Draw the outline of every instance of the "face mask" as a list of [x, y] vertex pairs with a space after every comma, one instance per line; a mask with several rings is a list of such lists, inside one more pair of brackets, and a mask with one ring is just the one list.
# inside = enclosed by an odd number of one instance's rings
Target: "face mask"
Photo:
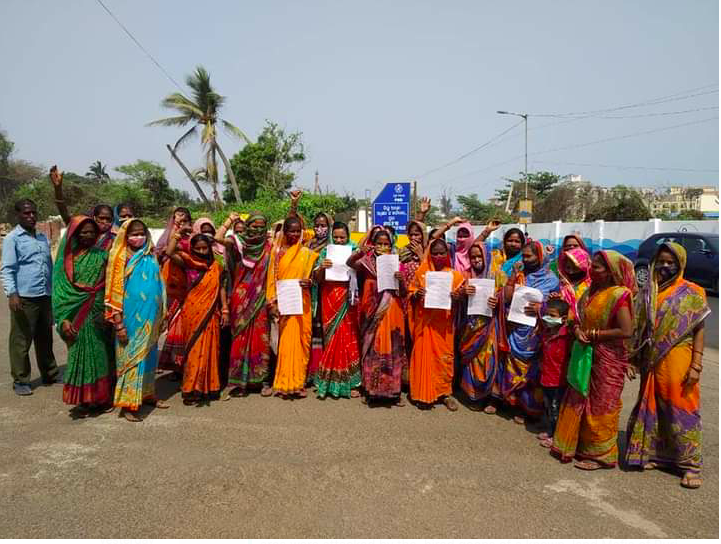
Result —
[[443, 257], [432, 257], [432, 262], [435, 268], [438, 269], [443, 269], [446, 264], [447, 257], [445, 256], [441, 256]]
[[147, 237], [144, 235], [137, 235], [128, 237], [128, 245], [134, 249], [138, 249], [144, 246], [146, 242]]
[[662, 281], [665, 282], [669, 280], [675, 276], [678, 271], [678, 267], [675, 265], [665, 265], [657, 268]]
[[315, 234], [317, 238], [321, 239], [326, 238], [328, 234], [328, 230], [329, 230], [327, 226], [316, 226], [314, 229]]
[[557, 326], [561, 326], [563, 323], [563, 318], [559, 317], [553, 317], [548, 315], [544, 315], [543, 317], [542, 315], [542, 320], [549, 326], [555, 327]]

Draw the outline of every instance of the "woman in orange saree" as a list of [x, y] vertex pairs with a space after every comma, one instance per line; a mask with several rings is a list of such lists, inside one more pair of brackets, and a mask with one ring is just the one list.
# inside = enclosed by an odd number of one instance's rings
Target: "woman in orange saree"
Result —
[[639, 396], [628, 423], [628, 444], [625, 455], [627, 464], [647, 470], [663, 466], [683, 473], [681, 485], [688, 488], [700, 487], [702, 480], [700, 393], [699, 380], [702, 364], [704, 337], [704, 320], [710, 313], [704, 289], [683, 278], [686, 262], [686, 250], [676, 243], [665, 243], [660, 246], [650, 268], [649, 280], [641, 296], [637, 298], [638, 345], [641, 350], [636, 360], [642, 374]]
[[629, 350], [626, 344], [633, 334], [633, 297], [636, 287], [633, 265], [626, 257], [614, 251], [599, 251], [593, 256], [591, 268], [591, 285], [578, 302], [578, 320], [574, 329], [578, 342], [593, 345], [593, 363], [591, 369], [588, 398], [569, 386], [563, 399], [553, 440], [552, 452], [564, 463], [576, 458], [575, 467], [585, 470], [615, 467], [618, 455], [617, 442], [618, 425], [622, 404], [620, 399], [628, 366]]
[[[188, 291], [180, 312], [180, 319], [183, 328], [184, 350], [182, 393], [185, 404], [189, 405], [209, 399], [217, 395], [220, 390], [219, 359], [219, 347], [220, 327], [227, 324], [229, 316], [226, 292], [221, 289], [221, 266], [213, 257], [213, 240], [205, 234], [194, 234], [190, 240], [190, 252], [176, 251], [177, 243], [180, 239], [180, 233], [176, 233], [172, 237], [165, 251], [175, 264], [181, 267], [187, 272], [194, 272], [188, 282]], [[221, 321], [220, 304], [223, 309]]]
[[464, 281], [463, 275], [452, 267], [446, 242], [441, 239], [434, 239], [426, 250], [422, 261], [409, 288], [410, 296], [417, 300], [415, 327], [413, 335], [414, 344], [410, 364], [410, 398], [414, 401], [433, 406], [440, 398], [449, 410], [454, 411], [458, 410], [458, 403], [451, 397], [454, 371], [454, 328], [455, 321], [453, 305], [451, 310], [424, 308], [424, 301], [427, 272], [447, 272], [452, 274], [451, 296], [456, 301], [460, 296], [460, 288]]
[[362, 285], [360, 308], [361, 318], [361, 348], [362, 382], [366, 395], [364, 402], [369, 402], [373, 399], [393, 399], [399, 407], [404, 405], [401, 395], [402, 378], [404, 370], [409, 366], [405, 346], [406, 326], [403, 308], [403, 300], [406, 294], [406, 285], [402, 267], [396, 274], [399, 284], [399, 290], [386, 290], [378, 292], [377, 285], [376, 256], [390, 254], [392, 250], [392, 235], [385, 227], [374, 226], [369, 233], [370, 243], [363, 243], [358, 251], [354, 252], [347, 262], [348, 266], [357, 271]]
[[[312, 317], [310, 288], [312, 284], [310, 276], [318, 256], [315, 252], [302, 245], [302, 222], [299, 216], [290, 216], [284, 221], [282, 230], [276, 237], [271, 250], [267, 282], [266, 297], [272, 308], [271, 312], [279, 321], [279, 335], [275, 376], [272, 390], [285, 398], [296, 395], [302, 398], [307, 395], [305, 388], [307, 369], [309, 363], [312, 328]], [[282, 280], [298, 280], [303, 290], [303, 315], [279, 315], [277, 304], [277, 283]]]

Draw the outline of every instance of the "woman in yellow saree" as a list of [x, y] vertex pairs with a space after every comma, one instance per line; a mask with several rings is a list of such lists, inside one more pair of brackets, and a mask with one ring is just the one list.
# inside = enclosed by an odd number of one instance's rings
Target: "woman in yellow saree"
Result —
[[431, 271], [452, 273], [451, 297], [455, 300], [460, 299], [460, 288], [464, 281], [463, 275], [452, 267], [446, 242], [441, 239], [434, 239], [430, 244], [409, 288], [410, 296], [417, 300], [415, 327], [413, 334], [414, 343], [410, 364], [410, 399], [428, 405], [434, 405], [440, 398], [449, 410], [454, 411], [458, 410], [458, 403], [451, 397], [454, 371], [454, 317], [455, 303], [450, 310], [425, 308], [423, 303], [426, 283], [426, 273]]
[[[303, 399], [307, 394], [305, 388], [307, 368], [309, 363], [312, 328], [312, 317], [310, 288], [312, 284], [310, 277], [318, 254], [302, 245], [302, 220], [296, 216], [291, 216], [284, 221], [282, 231], [277, 234], [271, 251], [267, 282], [266, 298], [271, 308], [271, 313], [279, 322], [278, 356], [273, 387], [273, 392], [287, 398], [296, 394]], [[298, 279], [303, 290], [303, 315], [279, 315], [277, 303], [277, 284], [279, 280]]]
[[585, 470], [615, 467], [618, 458], [617, 439], [619, 416], [622, 408], [621, 395], [628, 366], [629, 352], [627, 341], [633, 334], [633, 296], [636, 286], [633, 264], [621, 254], [614, 251], [599, 251], [593, 257], [591, 267], [591, 285], [578, 302], [578, 321], [575, 328], [575, 334], [578, 342], [593, 345], [593, 363], [591, 369], [588, 398], [569, 386], [563, 400], [553, 441], [552, 452], [564, 463], [576, 458], [575, 467]]
[[704, 321], [710, 313], [703, 288], [683, 278], [686, 262], [686, 250], [676, 243], [661, 244], [651, 265], [649, 279], [642, 295], [637, 298], [638, 345], [641, 351], [636, 359], [642, 373], [641, 386], [637, 403], [628, 422], [628, 444], [625, 455], [627, 464], [647, 470], [663, 466], [683, 473], [681, 485], [688, 488], [699, 488], [702, 482], [700, 391], [699, 383], [704, 345]]

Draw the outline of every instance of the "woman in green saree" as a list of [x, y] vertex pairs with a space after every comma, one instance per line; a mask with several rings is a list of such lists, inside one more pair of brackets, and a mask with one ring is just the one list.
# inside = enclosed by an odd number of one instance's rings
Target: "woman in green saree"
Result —
[[103, 318], [103, 301], [107, 252], [95, 245], [100, 232], [98, 225], [90, 217], [76, 216], [71, 218], [65, 235], [61, 242], [53, 272], [52, 308], [58, 332], [68, 346], [68, 355], [62, 401], [73, 406], [74, 417], [87, 417], [91, 409], [106, 408], [112, 409], [112, 389], [113, 385], [110, 352], [110, 334]]

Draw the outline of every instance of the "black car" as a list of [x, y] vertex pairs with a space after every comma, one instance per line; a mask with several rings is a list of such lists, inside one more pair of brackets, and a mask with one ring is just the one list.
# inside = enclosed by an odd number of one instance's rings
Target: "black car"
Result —
[[685, 248], [687, 253], [687, 260], [686, 271], [684, 275], [686, 279], [695, 283], [718, 294], [719, 278], [719, 235], [711, 233], [681, 232], [656, 233], [640, 244], [635, 264], [636, 279], [639, 285], [644, 285], [648, 280], [648, 267], [658, 248], [663, 242], [676, 242]]

